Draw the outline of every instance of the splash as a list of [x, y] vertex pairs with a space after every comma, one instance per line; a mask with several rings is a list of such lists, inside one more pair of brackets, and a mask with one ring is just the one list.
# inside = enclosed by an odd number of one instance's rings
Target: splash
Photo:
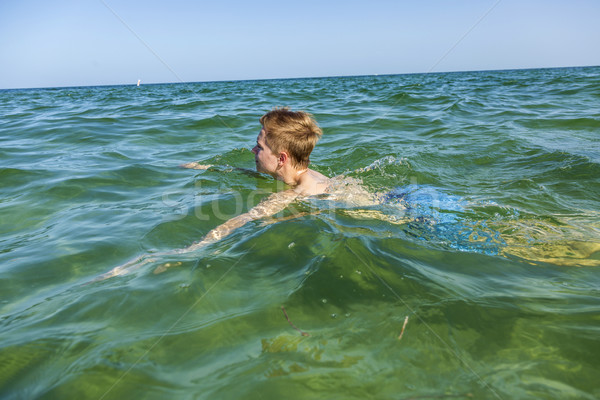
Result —
[[385, 156], [385, 157], [378, 159], [374, 161], [369, 165], [365, 167], [355, 170], [355, 172], [359, 173], [366, 172], [374, 170], [378, 170], [382, 171], [385, 167], [390, 166], [408, 165], [408, 158], [401, 158], [397, 159], [396, 157], [392, 156]]

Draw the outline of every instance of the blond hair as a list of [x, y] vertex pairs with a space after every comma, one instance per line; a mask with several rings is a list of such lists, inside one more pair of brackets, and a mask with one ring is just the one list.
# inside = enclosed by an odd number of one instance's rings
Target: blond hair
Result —
[[265, 141], [273, 153], [278, 154], [284, 150], [289, 154], [292, 166], [296, 168], [308, 168], [309, 162], [309, 157], [317, 141], [323, 133], [310, 113], [302, 111], [293, 112], [287, 107], [275, 108], [261, 117], [260, 122], [265, 131]]

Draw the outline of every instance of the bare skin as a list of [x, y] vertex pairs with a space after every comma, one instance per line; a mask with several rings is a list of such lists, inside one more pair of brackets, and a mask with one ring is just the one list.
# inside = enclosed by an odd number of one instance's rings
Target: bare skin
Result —
[[212, 165], [204, 164], [200, 164], [196, 162], [190, 162], [182, 164], [179, 166], [183, 168], [192, 169], [205, 170], [211, 167], [212, 167]]

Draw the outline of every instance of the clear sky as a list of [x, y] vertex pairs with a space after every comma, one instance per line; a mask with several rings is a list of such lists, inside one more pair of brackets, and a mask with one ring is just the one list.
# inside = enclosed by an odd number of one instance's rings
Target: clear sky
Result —
[[210, 1], [172, 0], [0, 0], [0, 88], [47, 87], [136, 83], [139, 78], [145, 83], [407, 73], [418, 72], [600, 65], [600, 0], [457, 0], [387, 1], [383, 0], [249, 1], [230, 0]]

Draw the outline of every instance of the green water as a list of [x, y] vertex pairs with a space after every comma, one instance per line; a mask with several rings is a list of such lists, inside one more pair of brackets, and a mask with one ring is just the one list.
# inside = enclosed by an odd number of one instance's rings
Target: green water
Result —
[[[411, 398], [544, 399], [592, 399], [600, 397], [600, 212], [600, 67], [584, 68], [106, 87], [0, 91], [0, 397], [4, 399], [39, 398], [144, 399], [407, 399]], [[251, 222], [228, 237], [196, 253], [161, 257], [127, 274], [98, 282], [93, 279], [135, 256], [186, 247], [228, 218], [247, 210], [283, 185], [265, 176], [235, 168], [254, 168], [252, 148], [260, 128], [258, 118], [273, 107], [286, 105], [313, 113], [325, 132], [311, 157], [313, 168], [329, 176], [342, 175], [358, 179], [373, 193], [411, 193], [415, 196], [407, 211], [403, 198], [364, 208], [318, 198], [299, 201], [274, 219]], [[205, 171], [182, 169], [177, 165], [193, 160], [216, 166]], [[176, 266], [159, 275], [152, 272], [166, 262]]]

